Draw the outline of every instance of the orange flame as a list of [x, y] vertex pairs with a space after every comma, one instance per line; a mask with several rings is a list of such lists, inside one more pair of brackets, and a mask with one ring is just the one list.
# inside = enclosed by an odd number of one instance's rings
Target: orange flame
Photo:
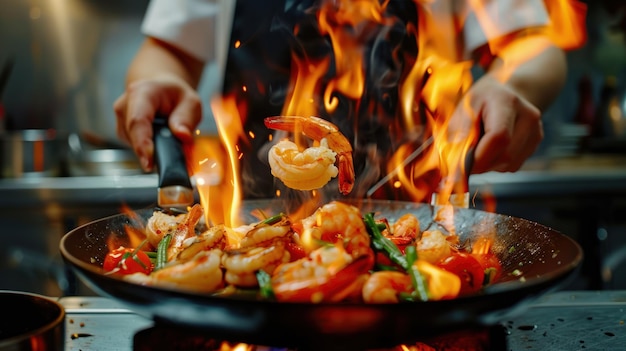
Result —
[[229, 227], [235, 227], [240, 225], [239, 208], [242, 200], [242, 196], [239, 166], [239, 160], [243, 156], [239, 150], [238, 142], [244, 134], [243, 123], [239, 109], [233, 96], [215, 97], [211, 102], [211, 106], [218, 130], [220, 139], [210, 138], [197, 138], [192, 153], [192, 171], [200, 197], [200, 201], [205, 213], [205, 218], [208, 223], [217, 224], [224, 224]]

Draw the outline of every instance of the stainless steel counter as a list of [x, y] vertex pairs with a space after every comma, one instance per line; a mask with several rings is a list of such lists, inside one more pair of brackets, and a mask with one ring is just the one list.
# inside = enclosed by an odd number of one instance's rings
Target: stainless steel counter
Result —
[[[528, 350], [621, 350], [626, 344], [626, 291], [562, 291], [545, 295], [530, 305], [516, 316], [502, 322], [506, 336], [507, 351]], [[136, 333], [154, 325], [153, 321], [137, 315], [117, 302], [106, 298], [96, 297], [66, 297], [59, 300], [66, 309], [66, 351], [93, 350], [133, 350], [133, 339]], [[257, 348], [257, 350], [286, 350], [281, 348]]]

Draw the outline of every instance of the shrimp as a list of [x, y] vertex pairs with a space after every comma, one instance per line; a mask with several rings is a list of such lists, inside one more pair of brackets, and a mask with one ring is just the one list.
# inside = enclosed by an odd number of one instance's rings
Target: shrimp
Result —
[[[294, 224], [294, 229], [300, 236], [300, 240], [308, 243], [305, 247], [314, 245], [317, 241], [319, 247], [319, 242], [333, 244], [337, 242], [342, 242], [347, 252], [354, 258], [361, 256], [373, 257], [374, 253], [370, 246], [370, 237], [362, 218], [360, 210], [357, 207], [336, 201], [332, 201], [319, 208], [309, 217], [302, 219], [300, 223]], [[318, 247], [313, 246], [314, 249]]]
[[254, 246], [242, 249], [230, 250], [226, 251], [222, 261], [223, 266], [226, 270], [225, 275], [225, 279], [227, 283], [241, 287], [254, 287], [259, 285], [256, 276], [256, 271], [263, 270], [269, 273], [273, 271], [279, 264], [289, 261], [289, 254], [283, 241], [278, 240], [272, 244], [265, 246]]
[[395, 303], [399, 302], [398, 294], [403, 293], [411, 293], [414, 289], [410, 276], [404, 273], [396, 271], [379, 271], [371, 274], [365, 283], [362, 290], [362, 297], [365, 303]]
[[223, 258], [222, 263], [226, 271], [225, 276], [225, 280], [230, 284], [242, 287], [251, 287], [258, 286], [258, 282], [256, 276], [256, 271], [263, 270], [270, 273], [281, 263], [289, 261], [290, 255], [285, 246], [286, 241], [290, 238], [291, 229], [289, 221], [284, 218], [274, 225], [258, 224], [246, 233], [240, 242], [238, 248], [230, 248], [226, 250]]
[[[287, 186], [294, 185], [294, 189], [305, 190], [309, 188], [318, 188], [327, 183], [330, 179], [338, 175], [340, 192], [345, 195], [350, 193], [353, 187], [355, 179], [352, 152], [352, 147], [347, 139], [335, 125], [321, 118], [312, 116], [307, 118], [299, 116], [277, 116], [264, 119], [266, 127], [277, 130], [282, 130], [291, 132], [300, 131], [308, 137], [320, 142], [320, 147], [300, 153], [296, 145], [280, 142], [270, 150], [269, 159], [273, 174], [284, 182]], [[306, 181], [297, 182], [298, 176], [307, 175]], [[338, 170], [327, 162], [338, 163]]]
[[215, 249], [207, 251], [201, 251], [191, 259], [181, 263], [177, 262], [155, 271], [148, 275], [137, 273], [125, 276], [124, 279], [138, 284], [162, 287], [195, 292], [212, 292], [223, 287], [223, 274], [220, 264], [222, 253], [220, 250]]
[[203, 211], [201, 205], [197, 204], [190, 208], [188, 213], [175, 216], [168, 215], [161, 212], [155, 212], [148, 220], [146, 228], [146, 235], [149, 241], [154, 247], [158, 247], [158, 243], [166, 234], [171, 234], [172, 238], [169, 246], [167, 250], [167, 257], [168, 261], [173, 260], [179, 252], [183, 250], [185, 246], [184, 243], [186, 239], [194, 237], [196, 234], [195, 227], [203, 215]]
[[203, 251], [208, 251], [212, 249], [217, 249], [222, 250], [226, 247], [227, 229], [224, 225], [218, 225], [210, 228], [199, 235], [188, 238], [183, 242], [181, 250], [174, 259], [174, 261], [186, 261], [192, 258], [200, 252]]
[[309, 302], [332, 301], [339, 301], [346, 297], [351, 296], [362, 287], [369, 270], [373, 267], [374, 259], [374, 253], [370, 246], [370, 239], [358, 208], [339, 202], [333, 201], [321, 207], [312, 215], [304, 219], [299, 223], [294, 225], [294, 229], [300, 236], [300, 241], [312, 243], [304, 247], [308, 256], [291, 262], [282, 264], [275, 269], [271, 277], [273, 290], [278, 300], [287, 301], [305, 301]]
[[338, 244], [330, 247], [322, 247], [312, 252], [310, 256], [291, 262], [282, 264], [275, 269], [271, 279], [272, 288], [277, 300], [281, 301], [318, 303], [327, 301], [332, 302], [337, 302], [359, 294], [367, 278], [368, 272], [372, 265], [365, 255], [353, 260], [351, 255], [347, 254], [342, 246]]
[[439, 230], [427, 230], [422, 233], [422, 236], [416, 244], [416, 248], [419, 259], [434, 264], [438, 263], [441, 260], [451, 255], [452, 251], [450, 244], [446, 236]]

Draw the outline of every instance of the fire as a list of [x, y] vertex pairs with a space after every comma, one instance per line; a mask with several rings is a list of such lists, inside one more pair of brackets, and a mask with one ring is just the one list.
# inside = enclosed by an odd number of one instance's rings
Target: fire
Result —
[[[449, 12], [437, 10], [437, 2], [415, 1], [414, 13], [406, 13], [416, 21], [401, 22], [393, 10], [396, 4], [387, 0], [320, 0], [319, 5], [313, 8], [317, 34], [330, 43], [330, 52], [300, 49], [291, 51], [291, 76], [287, 96], [281, 111], [282, 115], [315, 116], [344, 118], [353, 126], [364, 124], [359, 118], [380, 119], [379, 124], [392, 123], [389, 128], [394, 143], [389, 154], [384, 155], [381, 182], [392, 190], [383, 197], [469, 207], [469, 179], [472, 169], [473, 152], [481, 135], [481, 113], [472, 106], [473, 69], [475, 62], [462, 50], [458, 40], [462, 35], [461, 30], [472, 13], [487, 40], [486, 48], [481, 54], [501, 60], [503, 65], [493, 76], [504, 84], [518, 67], [540, 54], [553, 43], [567, 50], [579, 47], [585, 42], [585, 4], [572, 0], [545, 1], [550, 24], [521, 31], [520, 40], [513, 43], [501, 39], [503, 18], [496, 18], [490, 4], [480, 0], [467, 1], [465, 12], [452, 16]], [[219, 145], [213, 143], [199, 144], [194, 161], [197, 174], [217, 174], [221, 181], [219, 186], [212, 185], [200, 175], [197, 179], [207, 220], [216, 223], [237, 224], [237, 210], [243, 197], [238, 163], [243, 158], [256, 156], [243, 154], [236, 143], [257, 138], [254, 134], [243, 130], [243, 123], [248, 117], [245, 106], [232, 95], [214, 99], [212, 107], [220, 134]], [[404, 62], [394, 86], [397, 93], [395, 120], [389, 123], [380, 117], [380, 106], [371, 102], [370, 85], [383, 84], [368, 74], [381, 63], [371, 58], [371, 46], [388, 42], [390, 29], [398, 26], [402, 26], [403, 34], [415, 48], [414, 53], [404, 54], [404, 46], [391, 50], [389, 59]], [[301, 23], [292, 28], [295, 38], [307, 37], [312, 29]], [[378, 184], [367, 191], [361, 188], [354, 195], [381, 197], [374, 191], [383, 185]], [[241, 86], [239, 92], [246, 95], [250, 87]], [[312, 193], [313, 200], [318, 202], [320, 194]], [[352, 142], [361, 147], [356, 141], [358, 129]], [[305, 143], [295, 140], [301, 147]], [[369, 178], [366, 174], [357, 179]], [[277, 190], [276, 197], [283, 195]]]
[[145, 242], [146, 236], [144, 229], [145, 225], [144, 220], [133, 210], [127, 205], [123, 204], [121, 208], [121, 213], [127, 216], [131, 220], [131, 224], [125, 226], [126, 239], [123, 240], [120, 236], [112, 232], [107, 238], [107, 248], [109, 252], [119, 248], [120, 246], [131, 247], [140, 247], [147, 250], [150, 249], [150, 245]]

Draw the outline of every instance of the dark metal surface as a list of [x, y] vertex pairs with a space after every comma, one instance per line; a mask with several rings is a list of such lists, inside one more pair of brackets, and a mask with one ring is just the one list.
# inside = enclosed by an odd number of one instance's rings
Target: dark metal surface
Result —
[[[110, 234], [123, 239], [125, 235], [124, 225], [133, 224], [126, 216], [120, 215], [96, 221], [71, 231], [62, 240], [60, 246], [62, 255], [69, 265], [98, 293], [118, 299], [138, 313], [160, 322], [188, 326], [219, 333], [225, 337], [235, 336], [243, 342], [268, 345], [277, 344], [289, 346], [302, 344], [323, 346], [349, 344], [356, 348], [388, 346], [410, 341], [415, 338], [456, 328], [496, 323], [517, 310], [536, 297], [558, 286], [574, 275], [582, 256], [582, 250], [573, 240], [547, 227], [525, 220], [480, 211], [458, 208], [455, 211], [455, 227], [462, 240], [472, 241], [484, 235], [496, 234], [494, 249], [501, 260], [504, 271], [501, 281], [487, 288], [483, 294], [444, 301], [392, 305], [282, 303], [201, 295], [133, 284], [103, 273], [100, 266], [107, 251], [107, 240]], [[360, 205], [363, 211], [373, 211], [392, 220], [407, 212], [415, 213], [421, 221], [423, 229], [431, 225], [435, 208], [428, 205], [385, 201], [369, 201]], [[268, 213], [281, 209], [275, 202], [258, 201], [245, 203], [247, 210], [262, 208]], [[147, 211], [139, 211], [140, 216], [146, 217], [152, 214]]]
[[64, 349], [65, 320], [64, 307], [55, 301], [43, 296], [24, 292], [0, 290], [0, 308], [3, 312], [3, 316], [0, 320], [0, 351], [60, 351]]
[[[507, 351], [540, 350], [586, 350], [590, 351], [609, 350], [622, 350], [626, 342], [626, 291], [562, 291], [547, 294], [528, 305], [526, 310], [519, 315], [502, 322], [506, 332]], [[151, 320], [135, 314], [117, 301], [100, 297], [67, 297], [60, 300], [67, 312], [66, 329], [66, 351], [93, 350], [109, 350], [130, 351], [137, 348], [133, 339], [137, 339], [137, 333], [151, 328], [155, 325]], [[257, 348], [257, 350], [265, 350], [286, 351], [285, 347]], [[163, 344], [162, 348], [167, 350], [167, 344]]]

